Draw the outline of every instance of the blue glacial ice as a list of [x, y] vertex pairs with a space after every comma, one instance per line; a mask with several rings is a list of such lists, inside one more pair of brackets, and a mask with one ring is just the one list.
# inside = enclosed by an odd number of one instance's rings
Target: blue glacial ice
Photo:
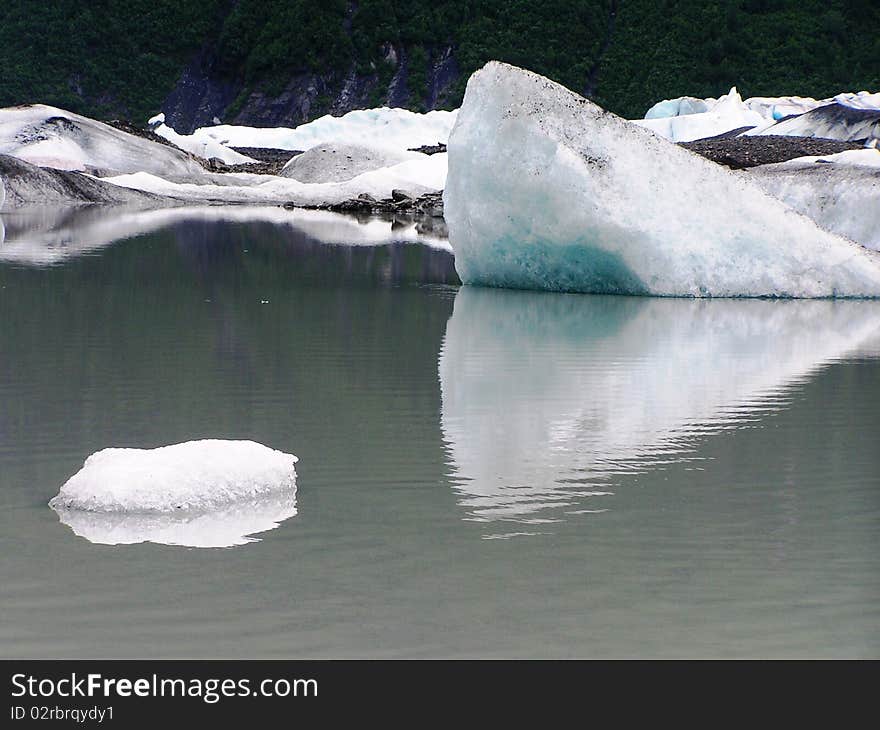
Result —
[[580, 292], [709, 297], [880, 297], [880, 255], [819, 227], [811, 220], [764, 192], [756, 183], [619, 118], [546, 78], [494, 61], [472, 76], [449, 142], [449, 172], [444, 197], [446, 219], [458, 271], [464, 283], [500, 287]]

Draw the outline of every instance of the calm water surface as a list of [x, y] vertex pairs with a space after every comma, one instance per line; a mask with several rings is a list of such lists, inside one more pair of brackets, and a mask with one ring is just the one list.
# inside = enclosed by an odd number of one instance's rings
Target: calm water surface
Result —
[[[5, 215], [0, 277], [0, 657], [385, 657], [880, 656], [880, 303], [867, 302], [680, 301], [492, 291], [458, 287], [451, 255], [430, 231], [316, 214], [227, 210], [210, 213]], [[238, 547], [206, 549], [126, 540], [144, 537], [138, 518], [64, 524], [46, 503], [91, 452], [110, 446], [150, 447], [205, 437], [253, 439], [299, 456], [296, 514]], [[245, 536], [259, 516], [232, 512], [223, 518]], [[186, 542], [197, 526], [180, 523], [174, 541]]]

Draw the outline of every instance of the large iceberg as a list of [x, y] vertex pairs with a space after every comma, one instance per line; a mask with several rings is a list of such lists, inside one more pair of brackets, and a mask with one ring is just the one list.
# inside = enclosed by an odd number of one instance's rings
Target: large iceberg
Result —
[[63, 485], [59, 493], [49, 503], [51, 507], [106, 513], [179, 514], [185, 511], [195, 513], [224, 508], [232, 503], [295, 491], [295, 469], [296, 457], [251, 441], [231, 441], [211, 439], [181, 443], [154, 449], [108, 448], [91, 455], [80, 470]]
[[646, 294], [673, 296], [880, 297], [880, 258], [877, 253], [824, 230], [747, 179], [605, 111], [571, 91], [536, 74], [493, 61], [472, 76], [449, 143], [449, 172], [444, 196], [445, 214], [459, 274], [464, 283], [501, 287], [580, 292]]

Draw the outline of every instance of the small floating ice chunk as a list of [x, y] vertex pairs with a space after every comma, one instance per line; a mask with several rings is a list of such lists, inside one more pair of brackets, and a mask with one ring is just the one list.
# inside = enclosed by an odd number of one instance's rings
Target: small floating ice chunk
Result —
[[81, 470], [69, 479], [49, 504], [52, 508], [107, 513], [131, 513], [152, 515], [205, 512], [226, 507], [234, 503], [285, 493], [295, 494], [295, 456], [249, 441], [199, 440], [152, 449], [108, 448], [95, 453], [86, 460]]

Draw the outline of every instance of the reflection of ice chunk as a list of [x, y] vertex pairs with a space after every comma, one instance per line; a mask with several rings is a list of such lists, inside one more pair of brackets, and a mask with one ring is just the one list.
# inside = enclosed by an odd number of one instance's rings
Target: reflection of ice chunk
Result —
[[208, 139], [218, 140], [235, 147], [271, 148], [293, 150], [306, 150], [320, 144], [340, 142], [371, 145], [379, 141], [385, 145], [404, 150], [425, 145], [431, 145], [441, 142], [445, 143], [456, 117], [456, 111], [432, 111], [421, 114], [402, 109], [376, 108], [352, 111], [340, 117], [326, 116], [294, 128], [257, 128], [244, 126], [220, 125], [196, 129], [192, 138], [201, 141]]
[[142, 171], [157, 175], [201, 175], [205, 171], [198, 163], [185, 153], [172, 147], [136, 136], [97, 121], [57, 108], [38, 104], [0, 109], [0, 154], [8, 154], [35, 165], [75, 171], [93, 170], [127, 173]]
[[644, 299], [632, 297], [591, 297], [462, 287], [457, 296], [439, 361], [442, 401], [441, 424], [461, 502], [474, 519], [538, 522], [565, 518], [563, 510], [614, 508], [613, 494], [631, 475], [689, 459], [699, 439], [752, 418], [759, 412], [784, 407], [791, 387], [814, 373], [817, 368], [856, 349], [880, 333], [880, 311], [874, 302]]
[[294, 490], [296, 457], [250, 441], [201, 440], [152, 449], [112, 448], [101, 450], [89, 457], [80, 471], [69, 479], [50, 503], [52, 507], [101, 512], [164, 514], [217, 509], [238, 501], [255, 499], [271, 494]]
[[400, 242], [415, 243], [449, 251], [448, 241], [436, 232], [420, 231], [416, 221], [407, 224], [398, 219], [394, 221], [376, 218], [360, 219], [332, 212], [263, 206], [204, 206], [141, 211], [117, 207], [89, 207], [22, 209], [6, 216], [8, 225], [6, 245], [0, 249], [0, 260], [35, 266], [48, 266], [97, 251], [116, 242], [186, 222], [266, 223], [278, 226], [292, 236], [305, 236], [321, 243], [352, 246], [372, 246]]
[[283, 168], [281, 175], [305, 183], [343, 182], [351, 179], [363, 173], [391, 166], [413, 159], [426, 159], [421, 153], [407, 151], [373, 145], [366, 145], [342, 143], [316, 145], [302, 154], [292, 158]]
[[5, 202], [6, 194], [5, 185], [2, 176], [0, 176], [0, 209], [2, 209]]
[[875, 253], [823, 230], [745, 178], [606, 112], [563, 87], [537, 75], [494, 61], [472, 76], [449, 145], [449, 174], [444, 195], [445, 215], [459, 275], [465, 283], [504, 287], [604, 293], [629, 293], [683, 296], [780, 296], [785, 297], [880, 296], [880, 259]]
[[61, 522], [71, 528], [75, 534], [97, 544], [114, 545], [150, 542], [160, 544], [205, 548], [237, 546], [256, 541], [250, 536], [277, 528], [279, 524], [297, 514], [295, 489], [279, 494], [236, 502], [230, 506], [208, 511], [189, 511], [174, 513], [141, 513], [93, 512], [55, 507]]

